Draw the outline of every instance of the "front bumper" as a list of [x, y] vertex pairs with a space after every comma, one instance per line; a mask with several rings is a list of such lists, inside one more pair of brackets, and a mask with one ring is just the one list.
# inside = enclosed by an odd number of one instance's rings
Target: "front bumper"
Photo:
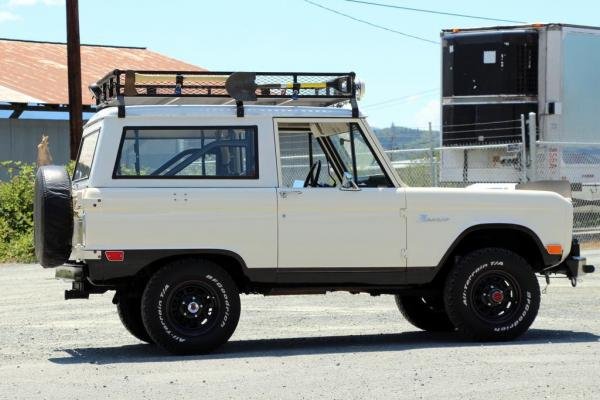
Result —
[[545, 270], [545, 274], [548, 278], [548, 273], [560, 274], [564, 274], [570, 279], [573, 286], [576, 286], [578, 280], [588, 273], [593, 273], [595, 270], [595, 266], [587, 264], [586, 257], [581, 256], [580, 251], [580, 247], [577, 239], [573, 239], [570, 253], [564, 261], [557, 265]]
[[576, 279], [588, 273], [593, 273], [595, 270], [595, 266], [586, 264], [586, 258], [581, 256], [569, 256], [564, 262], [566, 265], [566, 273], [569, 278], [574, 278]]

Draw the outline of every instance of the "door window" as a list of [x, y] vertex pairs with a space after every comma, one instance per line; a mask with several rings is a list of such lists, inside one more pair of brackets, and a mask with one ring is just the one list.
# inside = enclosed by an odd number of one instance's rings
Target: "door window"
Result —
[[[334, 187], [337, 185], [334, 177], [330, 170], [330, 164], [325, 153], [322, 148], [319, 140], [317, 140], [308, 128], [294, 130], [279, 130], [280, 162], [282, 181], [282, 187], [289, 188], [293, 188], [304, 187], [306, 182], [309, 183], [305, 186], [316, 187]], [[315, 179], [314, 185], [311, 178]]]
[[372, 149], [358, 125], [353, 123], [345, 124], [334, 123], [336, 124], [320, 124], [323, 132], [332, 145], [339, 157], [345, 172], [349, 172], [353, 175], [355, 183], [360, 187], [393, 187], [392, 183]]

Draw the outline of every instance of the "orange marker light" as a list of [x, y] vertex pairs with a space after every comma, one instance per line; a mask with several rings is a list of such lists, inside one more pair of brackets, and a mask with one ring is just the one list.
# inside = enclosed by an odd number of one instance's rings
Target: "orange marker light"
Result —
[[563, 254], [563, 250], [562, 245], [552, 244], [546, 246], [546, 251], [547, 249], [548, 254], [553, 255], [561, 255]]

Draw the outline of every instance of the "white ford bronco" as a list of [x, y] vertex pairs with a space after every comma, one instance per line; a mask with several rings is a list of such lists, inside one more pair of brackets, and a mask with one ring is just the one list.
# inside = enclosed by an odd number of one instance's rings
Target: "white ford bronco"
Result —
[[56, 267], [56, 277], [73, 280], [65, 299], [86, 298], [91, 294], [115, 290], [114, 302], [124, 326], [137, 338], [178, 354], [209, 352], [226, 342], [235, 330], [240, 314], [240, 293], [272, 295], [325, 293], [331, 291], [394, 295], [400, 312], [418, 329], [455, 332], [470, 340], [509, 340], [523, 334], [534, 321], [541, 301], [537, 275], [564, 274], [575, 283], [583, 274], [595, 271], [579, 254], [579, 245], [572, 238], [573, 210], [568, 182], [536, 182], [502, 188], [412, 188], [403, 184], [356, 104], [364, 87], [352, 74], [170, 72], [114, 70], [91, 88], [100, 110], [85, 125], [77, 165], [71, 178], [63, 167], [41, 167], [36, 176], [35, 225], [36, 254], [43, 267]]

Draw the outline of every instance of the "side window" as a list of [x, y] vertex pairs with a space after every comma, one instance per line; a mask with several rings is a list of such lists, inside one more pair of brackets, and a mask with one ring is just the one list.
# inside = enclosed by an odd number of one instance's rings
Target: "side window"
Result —
[[359, 187], [392, 187], [393, 185], [367, 141], [363, 133], [357, 124], [353, 123], [347, 124], [319, 124], [324, 132], [328, 133], [327, 137], [336, 151], [343, 165], [345, 171], [350, 172], [354, 177], [355, 181]]
[[[304, 129], [292, 130], [279, 129], [280, 165], [282, 177], [282, 187], [289, 188], [303, 186], [309, 174], [312, 165], [315, 165], [313, 172], [313, 176], [317, 179], [315, 185], [309, 185], [316, 187], [336, 187], [336, 181], [330, 173], [328, 160], [319, 142], [312, 134], [309, 128]], [[320, 162], [320, 170], [318, 167]]]
[[82, 142], [73, 175], [73, 181], [83, 180], [89, 178], [90, 173], [92, 164], [94, 157], [99, 134], [99, 130], [85, 136]]
[[123, 133], [122, 142], [114, 173], [114, 178], [211, 178], [234, 179], [258, 179], [257, 128], [250, 127], [125, 127]]

